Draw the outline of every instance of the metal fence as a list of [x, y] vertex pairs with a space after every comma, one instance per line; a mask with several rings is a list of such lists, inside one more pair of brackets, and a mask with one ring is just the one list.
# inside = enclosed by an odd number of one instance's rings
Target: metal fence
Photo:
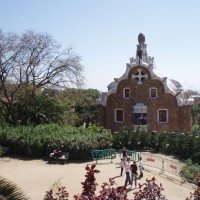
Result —
[[[127, 150], [127, 155], [130, 159], [130, 160], [134, 161], [133, 160], [139, 161], [139, 157], [140, 157], [139, 153], [135, 152], [137, 151]], [[120, 149], [119, 152], [120, 158], [122, 158], [122, 149]]]
[[[166, 172], [172, 174], [181, 178], [181, 182], [184, 182], [183, 178], [181, 176], [181, 171], [184, 164], [178, 161], [177, 161], [148, 153], [144, 153], [144, 152], [139, 153], [135, 151], [128, 150], [127, 152], [127, 156], [132, 160], [140, 161], [139, 160], [139, 158], [142, 157], [143, 165], [148, 166], [149, 166], [158, 170], [159, 170], [160, 173], [164, 173]], [[116, 158], [116, 150], [114, 149], [105, 149], [101, 150], [93, 150], [92, 153], [92, 159], [97, 161], [97, 160], [110, 159], [111, 159], [111, 161]], [[122, 150], [119, 150], [119, 156], [122, 157]]]
[[142, 158], [143, 164], [149, 166], [160, 169], [161, 171], [163, 168], [163, 158], [158, 156], [155, 156], [151, 154], [141, 153], [140, 155]]
[[98, 160], [111, 159], [111, 163], [114, 161], [112, 160], [116, 158], [116, 150], [114, 149], [105, 149], [101, 150], [92, 150], [92, 159], [97, 161], [96, 162], [96, 164]]
[[184, 164], [178, 161], [170, 160], [170, 159], [155, 155], [146, 153], [141, 152], [140, 155], [142, 158], [143, 163], [144, 165], [159, 169], [161, 174], [162, 173], [166, 172], [180, 177], [181, 177], [181, 182], [183, 182], [184, 181], [182, 177], [181, 176], [181, 171]]

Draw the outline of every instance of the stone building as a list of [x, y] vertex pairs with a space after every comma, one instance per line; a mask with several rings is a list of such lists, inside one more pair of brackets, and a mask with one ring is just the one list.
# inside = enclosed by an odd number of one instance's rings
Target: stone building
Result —
[[147, 46], [145, 43], [145, 37], [141, 32], [138, 37], [138, 43], [135, 58], [130, 58], [130, 63], [126, 63], [126, 71], [120, 78], [114, 78], [114, 81], [108, 85], [108, 91], [101, 94], [101, 97], [98, 101], [100, 114], [99, 115], [99, 124], [104, 127], [109, 129], [114, 132], [125, 126], [129, 126], [133, 127], [133, 131], [137, 130], [138, 128], [148, 130], [160, 132], [165, 131], [181, 131], [190, 132], [192, 125], [191, 108], [194, 102], [194, 100], [189, 93], [183, 90], [182, 85], [177, 81], [161, 76], [154, 63], [154, 58], [147, 55]]

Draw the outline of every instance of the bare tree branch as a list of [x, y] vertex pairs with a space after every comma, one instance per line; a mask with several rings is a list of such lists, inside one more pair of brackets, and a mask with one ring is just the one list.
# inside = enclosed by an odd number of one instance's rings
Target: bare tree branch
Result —
[[[36, 33], [32, 31], [28, 31], [21, 35], [17, 35], [12, 33], [4, 33], [0, 29], [0, 87], [1, 91], [0, 96], [1, 101], [6, 101], [8, 109], [10, 113], [16, 113], [12, 118], [18, 118], [16, 105], [19, 99], [23, 99], [22, 95], [25, 95], [27, 88], [30, 90], [33, 96], [39, 88], [44, 87], [51, 87], [51, 86], [64, 88], [65, 87], [79, 87], [83, 85], [83, 67], [81, 63], [81, 57], [75, 54], [71, 48], [67, 49], [62, 49], [62, 47], [47, 34]], [[24, 105], [25, 107], [29, 105]]]

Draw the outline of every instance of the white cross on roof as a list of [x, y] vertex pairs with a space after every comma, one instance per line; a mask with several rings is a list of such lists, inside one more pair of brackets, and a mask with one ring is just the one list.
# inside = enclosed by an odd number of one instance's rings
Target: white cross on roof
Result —
[[134, 77], [137, 81], [137, 84], [142, 84], [142, 78], [148, 78], [148, 74], [146, 74], [142, 75], [141, 70], [142, 69], [137, 69], [137, 70], [139, 74], [137, 75], [133, 74], [132, 77], [133, 79]]

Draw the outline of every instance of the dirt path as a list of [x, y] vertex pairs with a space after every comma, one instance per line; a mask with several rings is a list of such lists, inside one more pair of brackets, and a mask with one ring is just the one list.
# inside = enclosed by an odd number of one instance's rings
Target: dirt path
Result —
[[[95, 164], [95, 162], [69, 162], [69, 164], [62, 165], [58, 164], [49, 164], [45, 161], [41, 160], [26, 160], [10, 158], [9, 160], [0, 160], [0, 169], [1, 175], [7, 178], [15, 183], [29, 196], [31, 200], [43, 200], [45, 193], [52, 185], [56, 183], [60, 183], [67, 188], [67, 190], [70, 194], [69, 200], [71, 200], [75, 194], [81, 193], [82, 189], [80, 182], [85, 180], [85, 166], [88, 164]], [[149, 170], [144, 171], [144, 177], [138, 182], [144, 183], [146, 178], [151, 179], [153, 176], [157, 179], [156, 184], [162, 183], [165, 190], [162, 194], [165, 194], [168, 200], [185, 200], [193, 189], [184, 184], [180, 186], [179, 182], [173, 181], [173, 177], [170, 179], [164, 178], [153, 172]], [[118, 186], [124, 185], [125, 179], [125, 174], [123, 177], [119, 177], [120, 172], [120, 168], [118, 168], [119, 158], [116, 158], [112, 163], [108, 160], [100, 161], [97, 165], [96, 169], [100, 170], [100, 173], [96, 175], [96, 180], [99, 185], [98, 190], [103, 182], [108, 182], [109, 177], [116, 177], [115, 180]], [[128, 185], [128, 197], [133, 200], [133, 193], [137, 190], [131, 189]]]

